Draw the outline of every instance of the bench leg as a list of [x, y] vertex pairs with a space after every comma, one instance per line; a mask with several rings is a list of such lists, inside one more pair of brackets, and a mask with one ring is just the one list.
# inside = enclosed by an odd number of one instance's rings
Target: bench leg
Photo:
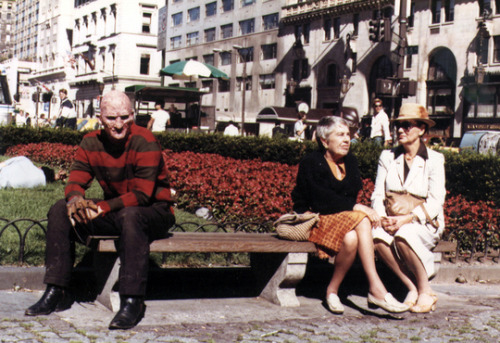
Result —
[[96, 252], [94, 256], [94, 267], [96, 272], [96, 276], [99, 286], [103, 285], [100, 292], [96, 300], [109, 309], [114, 312], [118, 312], [120, 305], [120, 300], [118, 292], [114, 291], [113, 288], [118, 280], [119, 276], [120, 260], [116, 254], [104, 253], [100, 253]]
[[260, 295], [263, 298], [281, 306], [288, 307], [301, 306], [296, 294], [296, 286], [303, 278], [305, 274], [308, 256], [308, 253], [294, 253], [280, 254], [274, 253], [272, 254], [251, 254], [251, 259], [252, 269], [267, 282]]

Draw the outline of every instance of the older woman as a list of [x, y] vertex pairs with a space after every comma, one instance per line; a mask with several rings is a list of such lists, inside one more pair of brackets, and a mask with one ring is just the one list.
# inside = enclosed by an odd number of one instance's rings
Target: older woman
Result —
[[344, 308], [338, 296], [338, 292], [340, 285], [358, 253], [369, 283], [368, 303], [382, 308], [390, 312], [402, 312], [408, 310], [408, 306], [399, 302], [388, 292], [377, 274], [374, 259], [374, 249], [372, 237], [372, 226], [380, 224], [380, 219], [374, 210], [366, 206], [356, 203], [357, 196], [362, 186], [360, 175], [355, 157], [349, 153], [350, 141], [349, 127], [346, 121], [339, 117], [328, 116], [321, 119], [317, 126], [317, 139], [319, 146], [319, 151], [309, 154], [301, 161], [297, 177], [297, 183], [292, 193], [295, 212], [302, 213], [310, 211], [320, 213], [320, 220], [318, 226], [313, 228], [309, 240], [315, 243], [318, 248], [318, 253], [321, 258], [335, 257], [335, 267], [333, 275], [326, 291], [326, 299], [329, 309], [335, 313], [342, 313]]
[[[422, 137], [434, 123], [428, 116], [426, 109], [422, 105], [409, 103], [401, 107], [399, 116], [394, 122], [397, 131], [398, 147], [392, 150], [383, 151], [380, 157], [374, 191], [372, 197], [372, 206], [381, 218], [381, 226], [376, 228], [373, 233], [376, 251], [385, 263], [392, 269], [405, 285], [409, 291], [404, 303], [411, 307], [412, 312], [429, 312], [435, 308], [437, 297], [430, 287], [429, 278], [435, 274], [433, 254], [431, 250], [437, 243], [444, 229], [444, 220], [443, 207], [445, 195], [444, 155], [425, 147]], [[385, 202], [387, 192], [406, 192], [424, 199], [424, 203], [405, 215], [387, 216]]]

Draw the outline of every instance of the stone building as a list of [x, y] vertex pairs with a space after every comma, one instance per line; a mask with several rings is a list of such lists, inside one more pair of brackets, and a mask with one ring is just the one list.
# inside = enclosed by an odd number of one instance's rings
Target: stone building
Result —
[[0, 58], [3, 59], [11, 58], [13, 54], [13, 45], [14, 41], [13, 36], [14, 30], [15, 6], [16, 5], [15, 0], [1, 0], [0, 3]]
[[203, 80], [180, 82], [167, 77], [164, 85], [179, 85], [199, 87], [207, 91], [202, 100], [204, 111], [213, 111], [217, 122], [235, 121], [241, 125], [243, 120], [245, 133], [258, 134], [258, 129], [255, 120], [258, 112], [264, 107], [273, 105], [284, 106], [283, 94], [285, 86], [279, 70], [283, 55], [278, 38], [280, 14], [282, 2], [278, 0], [224, 0], [218, 1], [182, 0], [169, 0], [167, 18], [166, 65], [182, 60], [195, 59], [215, 66], [230, 76], [230, 80]]

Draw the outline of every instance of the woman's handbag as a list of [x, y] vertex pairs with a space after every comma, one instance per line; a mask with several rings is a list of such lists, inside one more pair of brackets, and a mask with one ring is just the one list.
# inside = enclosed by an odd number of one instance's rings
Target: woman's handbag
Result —
[[411, 213], [416, 207], [420, 206], [425, 214], [427, 222], [431, 224], [436, 229], [440, 226], [436, 219], [432, 220], [430, 217], [424, 205], [425, 199], [411, 194], [407, 192], [386, 192], [386, 196], [384, 202], [386, 212], [389, 216], [393, 216], [406, 215]]
[[284, 214], [277, 220], [273, 224], [279, 237], [290, 240], [299, 241], [307, 241], [309, 237], [311, 229], [314, 227], [319, 220], [319, 213], [307, 213], [301, 214], [293, 213], [291, 214]]

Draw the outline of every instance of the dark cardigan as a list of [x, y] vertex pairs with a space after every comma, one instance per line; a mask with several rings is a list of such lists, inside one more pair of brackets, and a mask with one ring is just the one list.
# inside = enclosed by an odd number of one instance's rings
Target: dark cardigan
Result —
[[362, 187], [362, 183], [356, 159], [350, 152], [344, 159], [346, 170], [346, 177], [341, 181], [337, 180], [334, 176], [322, 152], [317, 151], [307, 155], [303, 159], [300, 163], [297, 177], [296, 186], [292, 192], [293, 210], [298, 213], [302, 213], [310, 211], [322, 214], [332, 214], [352, 210], [356, 202], [358, 194]]

